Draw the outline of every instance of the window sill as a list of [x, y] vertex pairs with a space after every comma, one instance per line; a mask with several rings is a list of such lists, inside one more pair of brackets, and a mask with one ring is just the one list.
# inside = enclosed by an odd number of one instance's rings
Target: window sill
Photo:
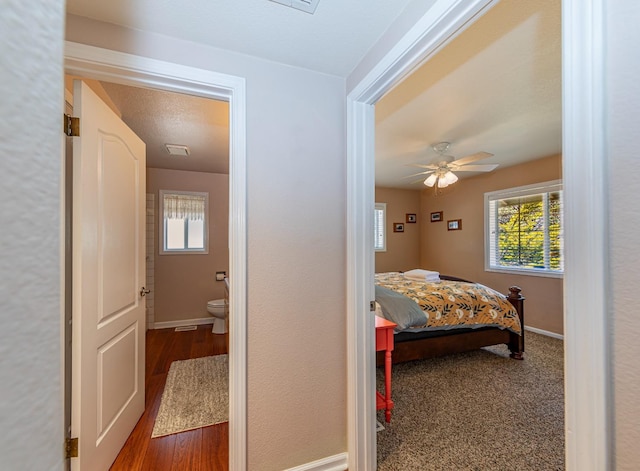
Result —
[[562, 279], [565, 274], [556, 272], [543, 270], [531, 270], [512, 268], [498, 268], [494, 267], [488, 268], [484, 267], [486, 272], [490, 272], [510, 274], [526, 276], [542, 277]]
[[208, 250], [181, 250], [169, 251], [161, 250], [160, 252], [159, 250], [159, 255], [208, 255]]

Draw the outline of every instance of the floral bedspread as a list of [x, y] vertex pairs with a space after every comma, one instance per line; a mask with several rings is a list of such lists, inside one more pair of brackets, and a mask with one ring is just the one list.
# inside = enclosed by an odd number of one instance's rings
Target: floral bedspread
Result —
[[[520, 321], [516, 310], [505, 296], [481, 284], [464, 282], [444, 281], [433, 283], [426, 283], [405, 278], [400, 272], [376, 273], [375, 278], [376, 286], [383, 289], [376, 289], [376, 299], [381, 306], [384, 316], [398, 324], [404, 329], [421, 330], [463, 328], [475, 328], [487, 326], [496, 326], [521, 334]], [[387, 289], [413, 300], [419, 307], [425, 317], [415, 315], [408, 321], [405, 313], [394, 313], [398, 305], [391, 302], [387, 303], [383, 296], [385, 292], [393, 296]], [[393, 319], [395, 315], [399, 322]]]

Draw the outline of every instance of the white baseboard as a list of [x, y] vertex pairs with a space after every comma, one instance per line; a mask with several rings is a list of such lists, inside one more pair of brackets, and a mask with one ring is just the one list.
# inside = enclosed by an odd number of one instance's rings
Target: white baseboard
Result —
[[563, 340], [564, 340], [564, 336], [561, 334], [556, 333], [536, 328], [528, 326], [525, 325], [525, 330], [528, 331], [558, 339]]
[[172, 328], [193, 325], [200, 325], [213, 324], [214, 320], [213, 316], [208, 318], [204, 318], [190, 319], [171, 321], [158, 322], [154, 322], [153, 329], [157, 329]]
[[348, 469], [348, 456], [346, 452], [328, 457], [285, 470], [286, 471], [344, 471]]

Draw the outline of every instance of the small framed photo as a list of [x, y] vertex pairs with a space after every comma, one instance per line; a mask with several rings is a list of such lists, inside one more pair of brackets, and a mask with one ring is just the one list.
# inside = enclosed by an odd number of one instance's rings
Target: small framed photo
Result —
[[456, 230], [461, 230], [462, 223], [461, 219], [458, 219], [454, 220], [450, 220], [446, 222], [448, 223], [447, 227], [449, 231]]
[[430, 215], [430, 221], [433, 222], [439, 222], [443, 220], [443, 211], [440, 211], [436, 212], [431, 212]]
[[393, 227], [393, 231], [396, 232], [404, 232], [404, 223], [394, 223]]
[[407, 213], [406, 216], [406, 223], [416, 223], [417, 219], [417, 215], [412, 213]]

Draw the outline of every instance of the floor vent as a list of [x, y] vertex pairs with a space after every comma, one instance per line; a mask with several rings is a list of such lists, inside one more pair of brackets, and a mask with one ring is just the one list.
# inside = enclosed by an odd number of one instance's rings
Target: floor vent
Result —
[[197, 326], [195, 325], [192, 325], [188, 326], [180, 326], [175, 328], [176, 333], [177, 332], [186, 331], [190, 331], [197, 330]]

